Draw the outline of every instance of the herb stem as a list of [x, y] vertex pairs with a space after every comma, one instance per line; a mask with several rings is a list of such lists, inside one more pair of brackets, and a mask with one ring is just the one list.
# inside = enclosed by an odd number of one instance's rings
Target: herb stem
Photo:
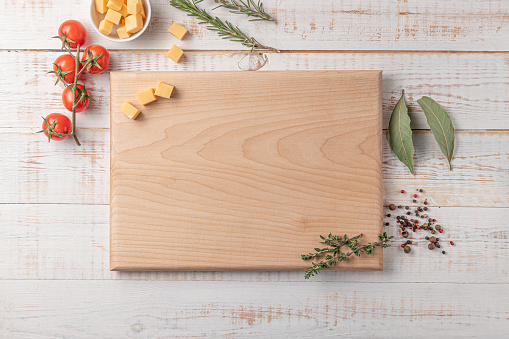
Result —
[[72, 135], [76, 144], [81, 147], [81, 145], [76, 134], [76, 113], [77, 101], [76, 103], [77, 95], [77, 84], [79, 73], [79, 65], [80, 61], [79, 58], [80, 50], [80, 46], [78, 43], [77, 47], [75, 61], [75, 71], [74, 84], [72, 90], [71, 88], [73, 98], [72, 115]]
[[249, 21], [259, 21], [263, 20], [268, 21], [274, 21], [270, 15], [263, 10], [263, 5], [259, 0], [256, 4], [253, 0], [215, 0], [215, 2], [221, 4], [215, 8], [222, 7], [229, 9], [231, 13], [240, 14], [244, 14], [248, 16], [258, 18], [256, 19], [252, 19]]

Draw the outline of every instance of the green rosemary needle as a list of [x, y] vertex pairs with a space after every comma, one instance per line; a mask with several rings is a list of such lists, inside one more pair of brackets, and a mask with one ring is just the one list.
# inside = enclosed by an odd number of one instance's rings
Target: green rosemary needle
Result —
[[215, 0], [215, 2], [219, 4], [216, 8], [223, 7], [229, 9], [231, 13], [240, 14], [244, 14], [250, 17], [255, 17], [249, 21], [273, 21], [272, 17], [264, 11], [262, 1], [255, 2], [255, 0]]
[[[372, 254], [376, 246], [384, 248], [390, 247], [389, 240], [394, 237], [389, 237], [385, 232], [379, 236], [380, 241], [361, 246], [358, 240], [363, 234], [350, 238], [346, 235], [340, 236], [330, 234], [326, 237], [320, 235], [320, 237], [323, 241], [319, 243], [329, 246], [324, 248], [314, 248], [315, 252], [314, 252], [300, 256], [304, 260], [309, 260], [324, 256], [324, 260], [317, 263], [313, 262], [311, 267], [308, 268], [305, 273], [305, 280], [321, 272], [321, 270], [329, 267], [336, 266], [338, 262], [344, 261], [351, 255], [359, 256], [363, 253], [367, 255]], [[347, 246], [351, 251], [346, 253], [341, 252], [340, 249], [343, 246]]]
[[264, 45], [260, 43], [253, 37], [249, 37], [238, 28], [228, 21], [223, 21], [217, 17], [209, 15], [205, 10], [198, 7], [197, 4], [204, 0], [170, 0], [170, 4], [174, 7], [188, 13], [188, 16], [196, 17], [199, 21], [200, 24], [206, 24], [208, 30], [214, 31], [224, 39], [239, 42], [243, 45], [250, 48], [252, 52], [255, 49], [264, 49], [279, 52], [279, 50]]

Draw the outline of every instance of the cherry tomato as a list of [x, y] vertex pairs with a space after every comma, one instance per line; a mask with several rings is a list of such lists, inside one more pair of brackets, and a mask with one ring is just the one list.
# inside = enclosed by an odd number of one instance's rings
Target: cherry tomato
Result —
[[[65, 75], [64, 78], [65, 82], [69, 84], [74, 83], [75, 71], [75, 60], [72, 56], [68, 54], [66, 54], [59, 56], [55, 61], [53, 66], [53, 70], [56, 71], [57, 69], [56, 65], [58, 65], [63, 72], [66, 72], [71, 71], [71, 72]], [[79, 70], [81, 70], [82, 66], [81, 62], [79, 65]], [[80, 78], [82, 74], [78, 75], [78, 79]]]
[[[72, 112], [73, 100], [73, 96], [72, 92], [73, 91], [66, 87], [65, 88], [62, 94], [62, 100], [64, 107], [68, 110]], [[83, 112], [89, 105], [90, 99], [85, 99], [85, 102], [81, 101], [77, 104], [76, 109], [76, 113]], [[76, 86], [81, 90], [83, 89], [83, 85], [79, 84]], [[88, 90], [85, 90], [85, 94], [89, 96]], [[70, 85], [71, 89], [73, 88], [73, 85]], [[78, 95], [78, 91], [76, 94]]]
[[[98, 74], [104, 72], [107, 68], [109, 64], [110, 60], [110, 55], [107, 49], [102, 46], [98, 45], [89, 45], [88, 50], [92, 56], [96, 56], [102, 54], [96, 61], [100, 65], [102, 69], [94, 65], [90, 67], [87, 71], [92, 74]], [[83, 55], [83, 61], [89, 58], [89, 54], [86, 49]]]
[[[63, 114], [55, 113], [47, 115], [46, 120], [51, 126], [56, 119], [55, 125], [53, 128], [54, 132], [64, 134], [70, 134], [72, 131], [72, 124], [69, 118]], [[64, 140], [69, 136], [60, 136], [52, 134], [51, 137], [52, 140]], [[45, 121], [43, 121], [42, 126], [42, 130], [47, 130], [48, 127]], [[44, 133], [48, 138], [48, 132], [46, 131]]]
[[76, 48], [78, 44], [82, 47], [85, 43], [87, 38], [87, 31], [85, 27], [79, 21], [73, 20], [68, 20], [61, 24], [59, 28], [58, 34], [61, 38], [64, 34], [71, 40], [75, 43], [70, 42], [69, 45], [72, 49]]

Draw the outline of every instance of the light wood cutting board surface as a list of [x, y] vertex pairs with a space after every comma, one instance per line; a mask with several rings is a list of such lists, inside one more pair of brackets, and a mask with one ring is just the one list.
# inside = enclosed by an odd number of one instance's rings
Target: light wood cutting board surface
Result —
[[[300, 259], [300, 255], [319, 247], [319, 235], [331, 232], [353, 236], [364, 233], [363, 241], [375, 242], [382, 229], [381, 89], [381, 71], [308, 71], [304, 72], [111, 72], [111, 233], [110, 264], [112, 270], [303, 270], [311, 264]], [[140, 106], [136, 99], [137, 92], [157, 85], [160, 80], [176, 86], [171, 99], [160, 99], [146, 106]], [[337, 269], [382, 269], [382, 250], [373, 255], [343, 263]], [[130, 101], [143, 111], [136, 121], [131, 121], [119, 111], [123, 101]]]

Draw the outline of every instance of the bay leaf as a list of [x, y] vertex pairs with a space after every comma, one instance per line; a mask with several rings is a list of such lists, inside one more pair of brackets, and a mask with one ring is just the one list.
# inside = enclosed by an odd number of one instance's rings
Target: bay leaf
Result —
[[455, 137], [454, 133], [455, 131], [452, 120], [449, 115], [443, 107], [432, 99], [426, 96], [424, 96], [417, 101], [423, 110], [430, 128], [442, 152], [448, 160], [450, 169], [452, 169], [451, 162], [454, 150]]
[[389, 142], [392, 150], [402, 163], [406, 165], [412, 174], [414, 174], [413, 160], [414, 148], [412, 138], [412, 131], [410, 125], [410, 119], [404, 97], [404, 92], [394, 108], [389, 123]]

